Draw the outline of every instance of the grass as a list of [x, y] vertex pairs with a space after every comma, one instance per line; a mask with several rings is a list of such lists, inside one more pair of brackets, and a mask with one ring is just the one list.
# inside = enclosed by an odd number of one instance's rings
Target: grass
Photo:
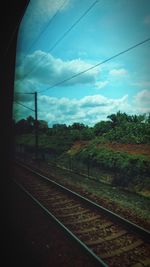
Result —
[[[148, 197], [140, 196], [137, 194], [130, 192], [126, 191], [116, 187], [112, 187], [111, 185], [96, 181], [74, 173], [55, 167], [51, 169], [51, 171], [55, 176], [59, 177], [60, 182], [62, 182], [66, 184], [66, 185], [75, 186], [76, 188], [97, 196], [104, 200], [104, 202], [109, 202], [112, 204], [112, 208], [119, 207], [120, 207], [120, 211], [122, 209], [126, 210], [126, 212], [139, 219], [145, 221], [146, 224], [150, 224], [150, 198]], [[117, 208], [117, 213], [119, 212], [119, 208]]]

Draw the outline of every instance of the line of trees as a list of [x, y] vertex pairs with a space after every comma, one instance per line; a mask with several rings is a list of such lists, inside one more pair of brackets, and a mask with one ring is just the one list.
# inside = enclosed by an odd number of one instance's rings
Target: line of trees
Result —
[[[101, 121], [97, 123], [92, 127], [87, 126], [82, 123], [74, 123], [68, 126], [65, 124], [54, 124], [50, 129], [46, 121], [38, 120], [39, 132], [39, 148], [51, 155], [51, 160], [57, 161], [58, 164], [76, 171], [77, 168], [81, 167], [81, 172], [87, 171], [88, 176], [92, 171], [97, 180], [102, 170], [111, 174], [112, 178], [112, 184], [126, 187], [131, 184], [144, 186], [148, 187], [149, 182], [148, 178], [150, 175], [150, 161], [148, 157], [140, 154], [131, 154], [127, 152], [115, 151], [104, 145], [98, 145], [101, 144], [113, 143], [136, 144], [150, 144], [150, 113], [148, 116], [144, 115], [128, 115], [125, 113], [118, 112], [117, 114], [112, 114], [107, 117], [107, 121]], [[15, 124], [15, 128], [17, 137], [18, 144], [23, 144], [27, 145], [31, 148], [34, 148], [35, 143], [34, 136], [34, 120], [31, 116], [26, 119], [22, 119]], [[81, 141], [82, 145], [77, 148], [75, 142], [76, 141]]]
[[[129, 115], [125, 113], [117, 112], [116, 114], [112, 114], [108, 116], [106, 121], [101, 121], [97, 123], [92, 127], [87, 126], [82, 123], [74, 123], [68, 126], [65, 124], [54, 124], [50, 129], [47, 122], [43, 120], [39, 120], [38, 123], [39, 132], [47, 134], [49, 136], [57, 136], [57, 138], [64, 136], [69, 138], [73, 141], [80, 140], [91, 140], [96, 137], [98, 137], [100, 142], [106, 142], [129, 143], [133, 144], [146, 143], [150, 143], [150, 113], [148, 116], [144, 115]], [[33, 133], [34, 131], [34, 125], [35, 121], [33, 117], [29, 116], [27, 119], [23, 119], [15, 123], [15, 128], [16, 134], [20, 134]]]
[[[15, 132], [16, 134], [20, 134], [33, 133], [35, 130], [35, 119], [31, 116], [27, 117], [26, 119], [22, 119], [15, 123], [14, 121]], [[48, 123], [44, 120], [38, 120], [38, 128], [40, 132], [44, 132], [45, 133], [48, 129]]]

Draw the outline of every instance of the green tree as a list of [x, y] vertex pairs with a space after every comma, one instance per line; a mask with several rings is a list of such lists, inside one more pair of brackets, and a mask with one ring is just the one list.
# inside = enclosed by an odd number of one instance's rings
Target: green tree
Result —
[[71, 128], [76, 130], [80, 130], [85, 128], [86, 126], [82, 123], [78, 123], [76, 122], [72, 124]]
[[44, 120], [38, 120], [38, 125], [40, 133], [41, 132], [46, 132], [48, 129], [48, 123]]
[[104, 135], [102, 134], [106, 133], [110, 131], [112, 126], [111, 127], [111, 122], [109, 121], [102, 121], [97, 123], [96, 123], [94, 127], [94, 131], [95, 135]]
[[113, 127], [119, 126], [127, 122], [130, 122], [131, 120], [131, 116], [126, 114], [127, 113], [121, 113], [119, 110], [116, 114], [112, 114], [106, 117], [109, 118], [111, 120], [112, 126]]
[[16, 134], [23, 134], [28, 132], [28, 124], [26, 120], [24, 119], [22, 119], [17, 122], [16, 123], [15, 128]]

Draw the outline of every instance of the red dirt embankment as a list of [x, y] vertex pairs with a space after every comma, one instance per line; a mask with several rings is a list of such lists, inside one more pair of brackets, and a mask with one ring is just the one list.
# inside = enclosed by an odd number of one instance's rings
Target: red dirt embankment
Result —
[[140, 154], [146, 156], [150, 158], [150, 145], [146, 144], [115, 144], [109, 143], [104, 145], [103, 144], [98, 146], [100, 147], [101, 146], [111, 149], [115, 151], [128, 152], [130, 154]]
[[[150, 145], [148, 144], [119, 144], [107, 143], [105, 144], [98, 144], [97, 147], [100, 148], [107, 148], [116, 151], [126, 152], [130, 154], [140, 154], [148, 157], [149, 159], [150, 157]], [[73, 146], [72, 148], [75, 150], [79, 150], [79, 149], [84, 147], [88, 145], [89, 142], [87, 141], [76, 141]]]

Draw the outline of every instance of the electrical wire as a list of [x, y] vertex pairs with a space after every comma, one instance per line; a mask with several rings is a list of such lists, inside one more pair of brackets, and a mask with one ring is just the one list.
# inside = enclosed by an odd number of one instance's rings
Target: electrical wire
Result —
[[18, 104], [24, 107], [25, 108], [26, 108], [34, 112], [35, 112], [35, 110], [26, 106], [23, 104], [15, 100], [13, 101], [17, 103], [15, 104]]
[[[54, 19], [63, 7], [65, 4], [67, 0], [66, 0], [64, 1], [63, 2], [61, 6], [60, 4], [60, 6], [55, 13], [50, 19], [47, 24], [37, 37], [33, 42], [29, 48], [27, 49], [26, 53], [28, 53], [34, 46], [40, 38], [50, 25]], [[27, 55], [25, 55], [22, 60], [22, 61], [25, 60], [26, 56]], [[30, 72], [29, 72], [24, 76], [27, 77]], [[33, 72], [34, 67], [32, 70]]]
[[50, 52], [60, 43], [71, 30], [85, 17], [89, 12], [99, 1], [100, 0], [96, 0], [96, 1], [91, 4], [93, 5], [90, 5], [88, 9], [78, 18], [66, 32], [60, 37], [50, 49], [50, 50], [47, 51]]
[[15, 94], [35, 94], [31, 92], [28, 93], [24, 92], [23, 92], [15, 92]]
[[73, 79], [76, 77], [77, 77], [97, 67], [117, 57], [118, 57], [123, 54], [128, 52], [141, 45], [149, 41], [150, 41], [150, 37], [146, 39], [126, 49], [118, 53], [113, 56], [109, 57], [109, 58], [93, 66], [78, 73], [59, 82], [49, 87], [38, 92], [39, 93], [41, 93], [53, 88], [64, 83]]
[[68, 0], [63, 1], [63, 2], [59, 7], [55, 13], [50, 19], [44, 28], [41, 32], [33, 42], [26, 52], [27, 53], [30, 51], [40, 38], [50, 25], [54, 19], [60, 11], [64, 6], [67, 1]]
[[[55, 43], [47, 52], [48, 53], [52, 51], [69, 33], [70, 32], [71, 32], [76, 25], [87, 15], [90, 11], [100, 0], [97, 0], [93, 2], [84, 12], [71, 26], [56, 42]], [[27, 74], [23, 77], [25, 78], [30, 74], [37, 69], [39, 64], [46, 56], [45, 54], [37, 63], [38, 65], [32, 69], [31, 68], [30, 72], [26, 73]]]

